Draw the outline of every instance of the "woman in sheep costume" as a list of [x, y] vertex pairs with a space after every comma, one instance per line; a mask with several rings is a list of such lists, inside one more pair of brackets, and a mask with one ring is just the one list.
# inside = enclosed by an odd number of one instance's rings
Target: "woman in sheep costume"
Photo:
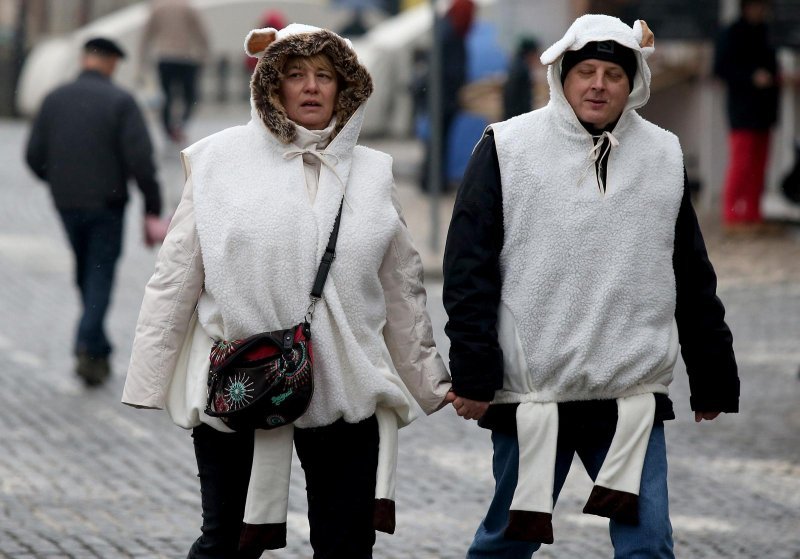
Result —
[[[449, 398], [450, 378], [433, 342], [420, 261], [402, 217], [392, 177], [392, 161], [388, 155], [356, 145], [373, 81], [348, 41], [327, 30], [294, 23], [279, 31], [269, 28], [252, 31], [245, 40], [245, 52], [260, 59], [251, 82], [252, 119], [246, 125], [229, 128], [195, 143], [182, 153], [186, 178], [183, 196], [145, 292], [122, 402], [142, 408], [167, 408], [176, 424], [192, 429], [201, 483], [204, 532], [192, 547], [189, 558], [259, 558], [263, 550], [285, 547], [289, 475], [294, 444], [306, 475], [312, 544], [316, 556], [370, 558], [376, 530], [394, 531], [394, 478], [398, 428], [413, 420], [418, 409], [431, 414]], [[204, 414], [211, 341], [241, 339], [256, 333], [290, 327], [306, 314], [313, 280], [341, 205], [342, 213], [335, 259], [313, 318], [315, 392], [308, 411], [292, 426], [252, 433], [231, 433], [219, 420]]]
[[716, 277], [708, 258], [687, 187], [679, 139], [637, 115], [649, 98], [650, 72], [645, 58], [654, 50], [653, 35], [641, 20], [631, 27], [608, 15], [587, 15], [577, 19], [562, 38], [541, 55], [548, 68], [550, 100], [546, 107], [491, 126], [474, 150], [455, 207], [446, 246], [444, 300], [449, 317], [446, 331], [451, 340], [450, 363], [457, 413], [492, 430], [496, 487], [491, 507], [475, 535], [468, 557], [530, 557], [542, 543], [553, 543], [552, 510], [576, 452], [595, 483], [583, 512], [608, 517], [616, 557], [673, 557], [672, 532], [668, 513], [666, 452], [663, 420], [675, 418], [668, 392], [679, 349], [687, 366], [696, 421], [713, 419], [721, 412], [738, 412], [739, 384], [730, 331], [724, 321], [724, 309], [716, 294]]

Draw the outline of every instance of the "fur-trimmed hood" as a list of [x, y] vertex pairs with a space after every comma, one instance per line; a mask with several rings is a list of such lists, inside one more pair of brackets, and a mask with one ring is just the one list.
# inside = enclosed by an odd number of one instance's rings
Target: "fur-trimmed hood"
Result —
[[628, 100], [622, 114], [646, 105], [650, 95], [650, 87], [651, 73], [646, 60], [654, 50], [654, 35], [643, 20], [638, 20], [630, 27], [618, 18], [606, 15], [590, 14], [577, 18], [562, 37], [542, 53], [540, 61], [548, 67], [548, 80], [552, 100], [569, 107], [563, 92], [561, 70], [563, 57], [566, 52], [580, 50], [589, 42], [610, 40], [630, 49], [634, 52], [637, 62], [637, 70]]
[[288, 57], [324, 54], [329, 57], [338, 75], [340, 86], [334, 111], [336, 123], [332, 138], [340, 131], [355, 112], [369, 97], [374, 89], [370, 73], [359, 61], [350, 41], [329, 30], [301, 24], [293, 23], [279, 31], [273, 28], [256, 29], [247, 34], [244, 45], [245, 52], [249, 55], [260, 59], [251, 80], [251, 104], [254, 111], [272, 133], [283, 143], [290, 143], [296, 138], [296, 125], [289, 118], [279, 98], [279, 91], [281, 71]]

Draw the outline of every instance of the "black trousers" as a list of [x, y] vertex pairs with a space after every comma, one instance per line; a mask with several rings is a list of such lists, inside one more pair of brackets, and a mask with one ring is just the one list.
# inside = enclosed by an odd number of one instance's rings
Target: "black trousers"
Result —
[[[331, 425], [319, 428], [295, 430], [295, 448], [306, 477], [310, 537], [315, 559], [370, 559], [375, 541], [373, 518], [379, 438], [376, 418], [373, 416], [357, 424], [348, 424], [341, 420]], [[253, 454], [253, 436], [248, 433], [221, 433], [206, 425], [202, 425], [192, 430], [201, 486], [203, 517], [202, 535], [194, 542], [187, 559], [257, 559], [262, 554], [248, 555], [237, 551]]]
[[[190, 62], [160, 61], [158, 65], [159, 78], [164, 96], [164, 105], [162, 111], [162, 122], [168, 134], [184, 127], [191, 116], [198, 100], [198, 90], [197, 86], [200, 69], [198, 64]], [[176, 121], [175, 110], [179, 96], [182, 103], [182, 109], [180, 117]]]

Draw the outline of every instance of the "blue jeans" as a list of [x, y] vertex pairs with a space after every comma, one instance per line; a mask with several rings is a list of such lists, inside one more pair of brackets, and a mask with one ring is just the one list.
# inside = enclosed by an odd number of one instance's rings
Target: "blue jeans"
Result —
[[[657, 421], [651, 433], [645, 458], [639, 497], [639, 525], [635, 526], [609, 521], [610, 534], [616, 559], [674, 559], [672, 533], [668, 505], [666, 448], [663, 423]], [[529, 558], [539, 549], [540, 544], [505, 539], [503, 534], [508, 521], [508, 514], [518, 477], [519, 448], [516, 436], [493, 431], [492, 438], [494, 448], [493, 471], [496, 484], [494, 496], [486, 516], [477, 530], [467, 555], [467, 559], [516, 559]], [[577, 452], [592, 480], [596, 478], [609, 447], [612, 432], [593, 443], [583, 440], [579, 446], [574, 444], [560, 433], [555, 468], [554, 499], [555, 503], [569, 471], [573, 456]], [[558, 545], [558, 526], [554, 526], [555, 540]]]
[[124, 208], [112, 209], [86, 210], [59, 210], [60, 216], [75, 257], [76, 283], [80, 292], [83, 309], [76, 334], [75, 353], [85, 353], [93, 357], [107, 357], [111, 352], [112, 348], [104, 329], [104, 321], [109, 305], [113, 286], [116, 263], [121, 253], [123, 232]]

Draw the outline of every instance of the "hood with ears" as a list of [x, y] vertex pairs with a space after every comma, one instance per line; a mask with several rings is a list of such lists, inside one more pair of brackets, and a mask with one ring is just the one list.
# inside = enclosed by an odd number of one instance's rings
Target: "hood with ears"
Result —
[[251, 105], [269, 130], [284, 143], [289, 143], [296, 138], [296, 124], [289, 119], [279, 97], [281, 73], [287, 59], [294, 56], [328, 55], [337, 73], [340, 86], [334, 111], [336, 125], [333, 136], [341, 130], [353, 114], [369, 97], [374, 89], [370, 73], [359, 61], [350, 41], [329, 30], [301, 24], [293, 23], [280, 30], [272, 28], [257, 29], [249, 32], [245, 40], [244, 47], [246, 54], [260, 59], [251, 80]]
[[654, 35], [643, 20], [637, 20], [631, 28], [619, 19], [608, 15], [590, 14], [577, 18], [566, 32], [564, 36], [543, 52], [540, 59], [543, 64], [548, 66], [548, 80], [552, 97], [563, 97], [563, 90], [561, 82], [561, 63], [565, 52], [581, 50], [588, 42], [611, 40], [634, 51], [637, 61], [637, 70], [628, 100], [624, 111], [635, 109], [645, 105], [649, 98], [651, 73], [646, 60], [654, 50]]

